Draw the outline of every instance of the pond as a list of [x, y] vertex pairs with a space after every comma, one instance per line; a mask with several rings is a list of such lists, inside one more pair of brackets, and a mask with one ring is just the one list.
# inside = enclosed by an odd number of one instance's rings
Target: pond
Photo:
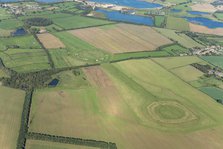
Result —
[[182, 11], [181, 9], [171, 9], [171, 12], [176, 13], [178, 13]]
[[190, 14], [195, 15], [205, 15], [210, 14], [208, 12], [194, 11], [186, 11]]
[[14, 36], [21, 36], [27, 34], [27, 33], [24, 28], [20, 28], [18, 29], [14, 32], [11, 34]]
[[59, 82], [59, 80], [55, 78], [56, 79], [54, 79], [47, 85], [50, 87], [56, 87]]
[[139, 24], [145, 25], [152, 26], [154, 25], [154, 21], [152, 17], [146, 16], [140, 16], [128, 14], [121, 13], [120, 11], [109, 11], [101, 9], [100, 9], [96, 10], [96, 11], [104, 14], [109, 20], [114, 21], [119, 21], [126, 22], [130, 23]]
[[184, 17], [186, 20], [192, 23], [193, 23], [205, 26], [209, 28], [223, 28], [223, 22], [215, 21], [207, 18], [199, 17]]
[[148, 2], [141, 0], [91, 0], [91, 1], [101, 3], [117, 4], [116, 5], [131, 7], [136, 8], [153, 8], [162, 7], [162, 5], [155, 3]]

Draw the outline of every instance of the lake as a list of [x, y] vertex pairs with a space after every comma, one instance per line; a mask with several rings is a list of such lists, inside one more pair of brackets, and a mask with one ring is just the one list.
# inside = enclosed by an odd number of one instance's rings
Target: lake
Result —
[[[35, 0], [38, 2], [43, 2], [48, 3], [57, 2], [64, 1], [62, 0]], [[0, 0], [0, 2], [14, 2], [23, 1], [25, 0]]]
[[162, 5], [155, 3], [148, 2], [141, 0], [91, 0], [91, 1], [101, 3], [117, 4], [116, 5], [131, 7], [136, 8], [153, 8], [162, 7]]
[[193, 23], [205, 26], [209, 28], [223, 28], [223, 22], [215, 21], [207, 18], [199, 17], [184, 17], [186, 20], [192, 23]]
[[186, 11], [190, 14], [195, 15], [205, 15], [210, 14], [208, 12], [194, 11]]
[[101, 9], [100, 9], [96, 10], [96, 11], [104, 14], [109, 20], [114, 21], [119, 21], [131, 23], [138, 24], [146, 25], [151, 26], [155, 25], [154, 24], [153, 18], [148, 16], [149, 17], [141, 16], [133, 15], [129, 14], [125, 14], [118, 11], [109, 11]]

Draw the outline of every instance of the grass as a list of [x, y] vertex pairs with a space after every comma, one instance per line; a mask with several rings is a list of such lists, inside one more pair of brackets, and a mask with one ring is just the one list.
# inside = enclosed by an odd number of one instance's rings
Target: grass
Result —
[[188, 49], [183, 47], [178, 44], [172, 44], [174, 45], [165, 46], [159, 50], [164, 51], [173, 56], [179, 56], [180, 54], [184, 54], [189, 52], [189, 50]]
[[178, 119], [184, 116], [185, 114], [185, 112], [179, 108], [171, 105], [160, 105], [162, 106], [158, 106], [155, 110], [156, 114], [157, 112], [158, 114], [159, 115], [161, 119]]
[[10, 13], [5, 9], [4, 8], [0, 8], [0, 16], [1, 20], [8, 19], [12, 17]]
[[201, 91], [205, 93], [211, 97], [216, 100], [220, 100], [223, 101], [223, 90], [215, 87], [204, 87], [200, 88]]
[[1, 52], [0, 53], [0, 57], [7, 68], [10, 68], [18, 72], [31, 72], [46, 69], [50, 69], [50, 64], [49, 66], [48, 58], [44, 50], [42, 49], [8, 49], [7, 51]]
[[201, 58], [209, 63], [210, 63], [218, 67], [223, 68], [223, 56], [202, 56]]
[[179, 67], [175, 69], [172, 69], [171, 71], [182, 79], [188, 82], [197, 80], [204, 75], [203, 72], [200, 71], [194, 67], [190, 65], [186, 65], [188, 66]]
[[62, 27], [64, 29], [71, 29], [87, 27], [101, 25], [106, 24], [110, 24], [111, 22], [109, 21], [97, 19], [90, 18], [86, 17], [78, 16], [73, 16], [69, 17], [64, 17], [52, 18], [53, 22], [60, 27]]
[[22, 22], [16, 19], [9, 19], [5, 20], [2, 20], [0, 23], [0, 28], [3, 29], [12, 30], [10, 29], [15, 29], [22, 26], [23, 25]]
[[32, 140], [28, 140], [26, 144], [26, 148], [29, 149], [75, 149], [73, 148], [78, 149], [96, 149], [98, 148], [91, 147], [87, 147], [76, 145], [66, 144], [62, 143], [50, 142], [44, 141]]
[[130, 59], [146, 58], [155, 57], [161, 57], [170, 56], [169, 53], [168, 53], [165, 51], [146, 51], [144, 52], [134, 52], [126, 53], [114, 54], [111, 59], [111, 61], [118, 61]]
[[5, 71], [4, 69], [0, 68], [0, 78], [7, 77], [8, 77], [8, 75]]
[[[66, 72], [69, 74], [57, 74], [67, 82], [60, 82], [59, 86], [54, 88], [40, 89], [34, 92], [30, 118], [29, 131], [47, 133], [54, 135], [70, 136], [115, 142], [118, 148], [128, 148], [128, 149], [153, 147], [162, 149], [164, 144], [166, 148], [182, 148], [182, 144], [190, 142], [185, 148], [191, 147], [200, 148], [203, 146], [208, 146], [217, 147], [217, 144], [223, 145], [222, 136], [223, 128], [214, 126], [222, 126], [223, 120], [218, 117], [223, 111], [223, 107], [216, 103], [208, 96], [192, 87], [152, 60], [132, 60], [111, 64], [105, 64], [101, 66], [87, 68], [83, 69], [87, 80], [84, 84], [76, 86], [77, 82], [82, 77], [73, 76], [71, 72]], [[193, 115], [193, 119], [185, 119], [187, 122], [172, 124], [159, 122], [154, 120], [152, 116], [148, 113], [147, 107], [154, 102], [164, 102], [171, 102], [175, 101], [181, 104], [178, 108], [166, 106], [161, 108], [161, 112], [166, 120], [174, 119], [178, 119], [183, 116], [182, 110], [186, 109]], [[72, 78], [70, 84], [67, 78]], [[160, 140], [164, 140], [160, 145]]]
[[189, 24], [185, 19], [181, 18], [180, 18], [169, 16], [167, 18], [166, 28], [171, 29], [177, 30], [180, 31], [189, 31]]
[[190, 82], [191, 85], [197, 88], [212, 86], [217, 86], [215, 87], [222, 88], [223, 90], [223, 82], [220, 80], [218, 80], [214, 77], [203, 77], [205, 76], [201, 77], [200, 79]]
[[109, 60], [110, 56], [105, 52], [101, 50], [96, 48], [84, 41], [83, 41], [80, 39], [67, 32], [59, 32], [53, 34], [61, 40], [64, 44], [66, 48], [64, 49], [53, 49], [49, 51], [51, 55], [56, 67], [58, 68], [71, 66], [75, 66], [88, 64], [97, 63], [106, 62]]
[[214, 17], [215, 15], [219, 20], [223, 20], [223, 13], [219, 13], [218, 12], [214, 13]]
[[165, 22], [165, 16], [155, 16], [155, 26], [158, 27], [163, 27]]
[[15, 149], [16, 147], [17, 142], [17, 138], [19, 134], [20, 124], [22, 111], [23, 107], [23, 103], [25, 96], [25, 92], [19, 90], [7, 88], [2, 86], [0, 86], [0, 93], [1, 97], [0, 104], [1, 113], [0, 118], [0, 133], [0, 148], [9, 149]]
[[162, 58], [158, 58], [154, 59], [155, 61], [167, 69], [172, 69], [181, 67], [189, 65], [193, 63], [206, 63], [203, 60], [195, 56], [186, 56], [182, 57], [174, 57]]
[[202, 47], [202, 45], [201, 45], [186, 35], [182, 33], [177, 33], [176, 31], [167, 29], [156, 28], [157, 32], [158, 31], [165, 36], [177, 42], [183, 46], [187, 48], [200, 47]]
[[7, 38], [0, 38], [0, 51], [3, 51], [9, 48], [15, 48], [13, 47], [24, 49], [28, 48], [32, 49], [36, 49], [41, 48], [41, 47], [34, 37], [31, 35], [26, 35], [24, 36], [11, 37]]

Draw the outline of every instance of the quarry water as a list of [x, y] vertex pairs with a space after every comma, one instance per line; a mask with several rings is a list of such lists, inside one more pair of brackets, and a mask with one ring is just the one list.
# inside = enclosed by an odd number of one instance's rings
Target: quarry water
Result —
[[91, 0], [91, 1], [101, 3], [117, 4], [116, 5], [131, 7], [136, 8], [153, 8], [162, 7], [162, 5], [155, 3], [148, 2], [141, 0]]
[[207, 18], [199, 17], [184, 17], [186, 20], [192, 23], [193, 23], [205, 26], [209, 28], [223, 28], [223, 22], [215, 21]]
[[152, 17], [138, 16], [137, 15], [125, 14], [118, 11], [109, 11], [101, 9], [100, 9], [96, 10], [96, 11], [104, 14], [109, 20], [114, 21], [118, 21], [127, 22], [129, 23], [140, 24], [149, 26], [153, 26], [154, 24], [154, 19], [153, 21]]

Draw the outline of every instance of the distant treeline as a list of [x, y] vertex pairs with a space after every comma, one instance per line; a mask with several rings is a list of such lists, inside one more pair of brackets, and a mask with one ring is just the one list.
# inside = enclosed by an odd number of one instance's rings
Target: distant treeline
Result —
[[30, 18], [25, 21], [25, 24], [31, 26], [47, 26], [53, 24], [53, 21], [50, 19], [46, 18], [42, 18], [38, 17], [39, 18]]
[[117, 149], [117, 147], [115, 143], [102, 141], [92, 140], [88, 139], [76, 138], [60, 136], [51, 135], [47, 134], [39, 133], [29, 132], [27, 135], [27, 139], [38, 140], [48, 141], [55, 142], [71, 144], [87, 146], [92, 147], [96, 147], [102, 149]]

